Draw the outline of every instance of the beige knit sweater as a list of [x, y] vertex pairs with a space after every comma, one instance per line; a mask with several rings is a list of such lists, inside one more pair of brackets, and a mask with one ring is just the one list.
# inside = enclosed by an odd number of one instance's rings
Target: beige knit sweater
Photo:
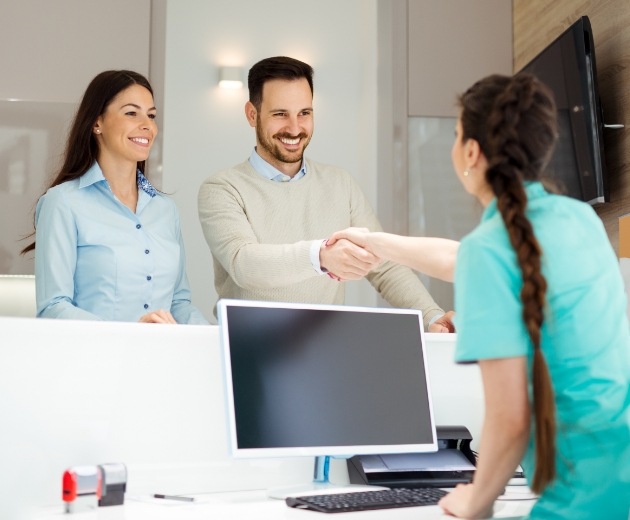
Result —
[[[315, 272], [310, 259], [311, 240], [326, 238], [336, 231], [351, 226], [382, 230], [369, 203], [354, 179], [345, 170], [307, 160], [307, 175], [297, 182], [273, 182], [258, 174], [247, 161], [206, 179], [200, 188], [198, 202], [200, 222], [214, 260], [215, 287], [220, 298], [228, 298], [305, 303], [344, 304], [344, 284]], [[425, 329], [432, 317], [443, 312], [414, 273], [407, 268], [390, 262], [383, 262], [366, 277], [384, 299], [394, 307], [419, 309], [423, 311]]]

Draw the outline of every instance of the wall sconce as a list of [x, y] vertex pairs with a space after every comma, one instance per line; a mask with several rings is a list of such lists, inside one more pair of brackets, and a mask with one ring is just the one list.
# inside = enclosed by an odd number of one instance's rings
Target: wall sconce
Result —
[[219, 87], [226, 89], [239, 89], [243, 87], [243, 72], [241, 67], [219, 67]]

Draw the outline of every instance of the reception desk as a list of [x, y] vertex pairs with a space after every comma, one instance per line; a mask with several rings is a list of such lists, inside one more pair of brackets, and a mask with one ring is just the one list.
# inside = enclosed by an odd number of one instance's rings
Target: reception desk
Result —
[[[143, 503], [141, 498], [154, 493], [177, 494], [217, 494], [207, 501], [220, 508], [235, 501], [265, 501], [264, 495], [246, 495], [246, 490], [260, 490], [310, 481], [314, 464], [312, 458], [232, 459], [228, 452], [222, 366], [218, 326], [192, 326], [52, 320], [21, 318], [0, 318], [0, 412], [3, 418], [0, 433], [0, 457], [3, 467], [0, 477], [0, 518], [19, 518], [8, 514], [27, 506], [50, 506], [53, 512], [61, 511], [61, 475], [69, 466], [121, 462], [129, 469], [125, 518], [162, 518], [162, 513], [142, 517], [147, 508], [157, 511], [199, 511], [200, 502], [190, 506]], [[452, 361], [455, 335], [427, 334], [426, 344], [436, 424], [464, 424], [477, 440], [483, 413], [481, 383], [476, 365], [457, 366]], [[345, 460], [332, 460], [330, 479], [341, 484], [348, 482]], [[284, 515], [304, 515], [304, 511], [290, 511], [277, 501], [266, 507], [278, 518], [278, 506]], [[170, 518], [186, 518], [178, 513]]]

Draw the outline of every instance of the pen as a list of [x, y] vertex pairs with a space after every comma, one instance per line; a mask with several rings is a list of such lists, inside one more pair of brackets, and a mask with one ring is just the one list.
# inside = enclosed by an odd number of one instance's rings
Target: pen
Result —
[[195, 500], [194, 497], [179, 496], [173, 495], [158, 494], [154, 494], [153, 497], [157, 499], [163, 499], [176, 500], [181, 501], [192, 502]]

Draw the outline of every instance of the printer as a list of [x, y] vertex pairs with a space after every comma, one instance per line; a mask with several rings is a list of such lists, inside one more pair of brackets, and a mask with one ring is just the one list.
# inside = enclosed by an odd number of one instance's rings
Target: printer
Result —
[[389, 488], [402, 487], [410, 488], [417, 487], [453, 487], [458, 484], [471, 482], [475, 470], [476, 458], [470, 447], [472, 436], [465, 426], [436, 426], [438, 451], [429, 453], [388, 454], [378, 455], [356, 455], [347, 460], [348, 471], [350, 483], [357, 484], [384, 486]]

